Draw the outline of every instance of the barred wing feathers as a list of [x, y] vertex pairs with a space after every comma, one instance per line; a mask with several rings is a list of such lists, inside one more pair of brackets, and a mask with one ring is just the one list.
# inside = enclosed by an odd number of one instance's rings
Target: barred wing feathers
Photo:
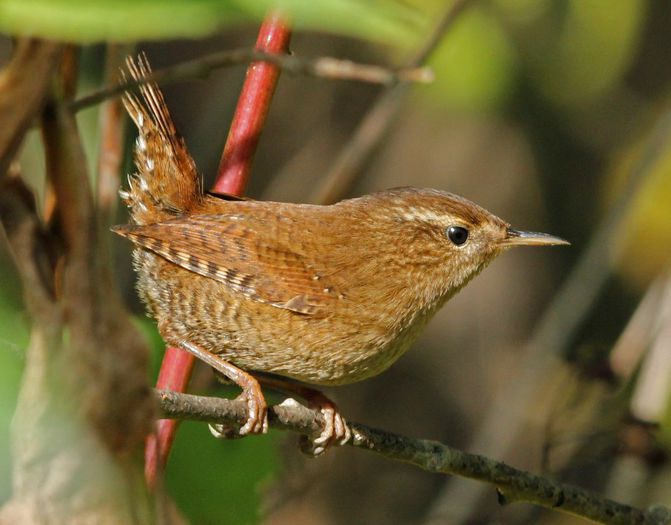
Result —
[[194, 215], [148, 225], [126, 225], [114, 227], [114, 231], [141, 246], [190, 271], [226, 284], [248, 298], [305, 315], [326, 316], [333, 304], [343, 297], [320, 271], [318, 263], [286, 246], [282, 246], [261, 228], [255, 228], [239, 216], [215, 215]]

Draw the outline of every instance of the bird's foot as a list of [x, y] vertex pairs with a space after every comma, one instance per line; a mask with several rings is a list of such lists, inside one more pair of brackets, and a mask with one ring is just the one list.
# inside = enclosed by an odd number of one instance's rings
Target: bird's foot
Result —
[[267, 405], [259, 384], [256, 379], [250, 376], [251, 380], [245, 388], [243, 385], [243, 392], [235, 399], [245, 401], [247, 408], [247, 419], [243, 426], [238, 430], [234, 427], [226, 424], [210, 423], [209, 428], [213, 436], [219, 439], [236, 439], [251, 434], [266, 434], [268, 429]]
[[268, 429], [267, 404], [260, 386], [257, 380], [248, 374], [248, 384], [243, 387], [243, 391], [238, 398], [244, 400], [247, 406], [247, 422], [239, 429], [239, 434], [243, 436], [249, 434], [262, 434], [267, 433]]
[[303, 436], [300, 443], [302, 451], [307, 454], [316, 457], [322, 454], [329, 448], [333, 446], [340, 446], [344, 445], [351, 439], [352, 433], [344, 418], [338, 410], [337, 406], [333, 402], [320, 392], [308, 389], [309, 393], [303, 394], [311, 407], [318, 409], [321, 413], [324, 420], [324, 426], [320, 435], [313, 439], [307, 436]]
[[[325, 396], [322, 392], [315, 390], [293, 380], [269, 374], [256, 373], [256, 377], [265, 386], [275, 390], [297, 396], [305, 400], [311, 408], [315, 408], [321, 412], [324, 422], [324, 426], [320, 435], [316, 437], [308, 436], [301, 436], [300, 447], [303, 452], [313, 457], [321, 455], [330, 447], [344, 445], [351, 439], [352, 433], [345, 420], [340, 413], [335, 403]], [[284, 402], [297, 403], [294, 399], [290, 398]]]

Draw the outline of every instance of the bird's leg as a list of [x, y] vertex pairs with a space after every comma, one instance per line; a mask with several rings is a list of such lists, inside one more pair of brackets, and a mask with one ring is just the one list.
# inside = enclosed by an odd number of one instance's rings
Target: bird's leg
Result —
[[[180, 341], [179, 346], [210, 366], [242, 388], [242, 392], [239, 397], [247, 403], [248, 419], [239, 431], [239, 435], [266, 433], [268, 429], [267, 406], [264, 396], [258, 381], [253, 376], [216, 355], [198, 346], [186, 341]], [[225, 430], [221, 431], [216, 427], [210, 426], [211, 430], [225, 434]]]
[[351, 437], [351, 430], [337, 408], [336, 404], [319, 391], [305, 386], [289, 379], [267, 374], [255, 372], [255, 376], [262, 385], [281, 392], [300, 397], [306, 401], [308, 405], [319, 410], [324, 418], [324, 427], [321, 434], [316, 438], [311, 440], [306, 437], [302, 438], [301, 449], [313, 456], [321, 455], [331, 446], [347, 444]]

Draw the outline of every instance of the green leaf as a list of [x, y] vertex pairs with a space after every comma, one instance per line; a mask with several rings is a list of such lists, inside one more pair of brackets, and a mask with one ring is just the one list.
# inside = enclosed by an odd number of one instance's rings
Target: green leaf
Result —
[[375, 41], [401, 45], [409, 43], [426, 22], [419, 12], [396, 0], [365, 1], [361, 0], [266, 0], [0, 0], [0, 30], [15, 35], [29, 35], [81, 43], [101, 41], [123, 41], [160, 39], [182, 37], [203, 37], [230, 25], [261, 20], [272, 7], [288, 14], [295, 28], [328, 31]]
[[616, 85], [635, 57], [648, 9], [648, 3], [637, 0], [572, 0], [566, 3], [562, 17], [556, 17], [553, 24], [548, 26], [544, 35], [540, 35], [530, 57], [536, 83], [547, 98], [565, 106], [579, 105], [596, 99]]

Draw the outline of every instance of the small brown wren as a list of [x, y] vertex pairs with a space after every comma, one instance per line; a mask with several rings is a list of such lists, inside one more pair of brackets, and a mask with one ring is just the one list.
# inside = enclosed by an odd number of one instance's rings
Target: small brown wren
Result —
[[[284, 382], [287, 390], [297, 392], [322, 409], [327, 424], [324, 433], [315, 442], [315, 453], [349, 438], [349, 429], [333, 405], [319, 393], [298, 384], [342, 385], [380, 374], [406, 351], [435, 312], [506, 248], [524, 245], [544, 246], [568, 243], [551, 235], [513, 230], [508, 223], [462, 197], [431, 189], [403, 188], [388, 190], [326, 206], [245, 200], [203, 193], [194, 162], [174, 126], [158, 87], [151, 82], [140, 87], [141, 99], [126, 92], [124, 104], [139, 131], [135, 149], [136, 174], [129, 177], [129, 188], [120, 194], [131, 210], [132, 224], [113, 228], [134, 243], [134, 267], [138, 274], [137, 290], [166, 342], [192, 352], [241, 386], [249, 409], [249, 418], [239, 433], [262, 432], [267, 428], [266, 404], [254, 374], [261, 374], [262, 380], [281, 384], [284, 377], [301, 383]], [[145, 57], [127, 61], [131, 77], [139, 81], [151, 72]]]

